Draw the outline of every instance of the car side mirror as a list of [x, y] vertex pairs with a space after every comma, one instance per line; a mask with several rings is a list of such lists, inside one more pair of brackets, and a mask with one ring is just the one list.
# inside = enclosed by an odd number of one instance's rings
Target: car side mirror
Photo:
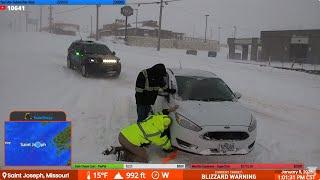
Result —
[[114, 57], [116, 55], [115, 51], [113, 51], [112, 54]]
[[240, 99], [242, 96], [242, 94], [238, 92], [235, 92], [234, 94], [237, 99]]

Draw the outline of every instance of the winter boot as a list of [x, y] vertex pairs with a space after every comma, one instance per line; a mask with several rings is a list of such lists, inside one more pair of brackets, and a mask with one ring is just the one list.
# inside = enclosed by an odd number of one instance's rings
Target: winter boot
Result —
[[128, 158], [127, 151], [125, 150], [121, 150], [117, 152], [117, 161], [124, 161], [128, 162]]
[[108, 148], [104, 151], [101, 153], [104, 155], [116, 154], [124, 148], [120, 147], [114, 147], [112, 146]]

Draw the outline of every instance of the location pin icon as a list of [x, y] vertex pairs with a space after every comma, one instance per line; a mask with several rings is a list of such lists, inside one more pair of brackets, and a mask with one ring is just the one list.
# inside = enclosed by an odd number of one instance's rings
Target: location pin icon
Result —
[[7, 173], [5, 172], [4, 173], [3, 171], [2, 176], [4, 179], [7, 177]]
[[90, 180], [91, 179], [90, 175], [90, 171], [88, 171], [87, 174], [87, 180]]

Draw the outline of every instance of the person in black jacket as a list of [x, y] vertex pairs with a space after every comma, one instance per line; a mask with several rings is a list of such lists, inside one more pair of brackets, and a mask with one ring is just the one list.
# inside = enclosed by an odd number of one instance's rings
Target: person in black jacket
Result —
[[167, 76], [166, 68], [165, 68], [164, 64], [157, 64], [152, 67], [148, 69], [142, 70], [139, 74], [136, 81], [135, 95], [137, 108], [138, 120], [136, 121], [140, 122], [147, 118], [151, 109], [151, 105], [154, 105], [155, 102], [159, 91], [164, 91], [173, 94], [177, 91], [174, 89], [169, 89], [166, 83], [164, 78]]

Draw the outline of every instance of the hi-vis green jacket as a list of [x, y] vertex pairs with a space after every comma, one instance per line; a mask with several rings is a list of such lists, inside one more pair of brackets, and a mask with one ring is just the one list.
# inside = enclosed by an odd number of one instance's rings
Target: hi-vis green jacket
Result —
[[149, 116], [147, 119], [142, 122], [133, 124], [121, 130], [122, 135], [126, 137], [128, 141], [137, 146], [140, 146], [144, 144], [150, 144], [150, 143], [161, 147], [166, 150], [172, 149], [171, 148], [171, 144], [170, 140], [166, 135], [162, 136], [163, 131], [168, 128], [171, 123], [171, 119], [166, 115], [161, 114], [163, 113], [157, 113], [157, 114]]

